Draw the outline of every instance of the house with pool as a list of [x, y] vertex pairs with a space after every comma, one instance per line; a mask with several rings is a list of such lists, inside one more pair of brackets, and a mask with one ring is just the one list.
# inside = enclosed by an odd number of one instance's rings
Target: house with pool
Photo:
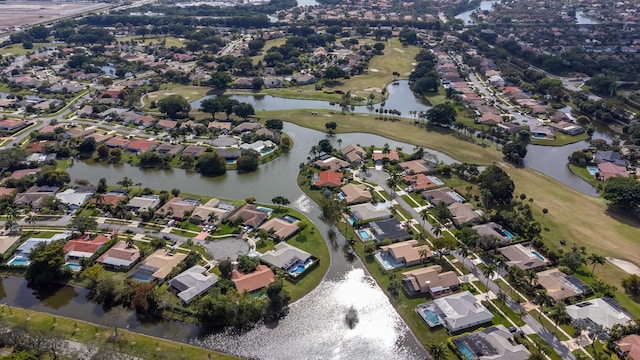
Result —
[[275, 245], [275, 249], [266, 252], [259, 257], [262, 262], [285, 271], [290, 276], [295, 279], [300, 276], [316, 264], [319, 260], [307, 252], [304, 251], [285, 242], [281, 242]]
[[493, 314], [469, 291], [462, 292], [439, 298], [429, 302], [418, 305], [416, 310], [420, 317], [426, 322], [429, 327], [443, 326], [450, 332], [455, 333], [476, 326], [491, 322], [493, 318]]
[[387, 202], [374, 204], [368, 202], [365, 203], [349, 206], [349, 214], [348, 221], [353, 225], [357, 221], [364, 222], [368, 222], [373, 220], [386, 219], [391, 217], [392, 215], [390, 208], [392, 206], [391, 202]]
[[128, 270], [140, 260], [140, 250], [134, 245], [128, 245], [125, 241], [120, 241], [113, 246], [99, 257], [96, 262], [109, 269], [118, 270]]
[[510, 232], [500, 225], [494, 222], [490, 222], [485, 224], [476, 225], [472, 227], [481, 237], [491, 237], [499, 240], [503, 244], [510, 243], [514, 239], [514, 235]]
[[50, 243], [59, 240], [66, 240], [71, 236], [71, 232], [65, 231], [64, 233], [56, 234], [49, 238], [30, 238], [23, 242], [16, 250], [14, 257], [7, 262], [7, 265], [20, 266], [29, 266], [29, 256], [32, 250], [37, 246], [42, 243]]
[[497, 249], [508, 259], [507, 264], [509, 267], [516, 266], [524, 270], [535, 269], [548, 266], [552, 262], [548, 259], [539, 251], [530, 245], [516, 244]]
[[340, 188], [341, 192], [341, 198], [345, 201], [347, 205], [351, 205], [371, 202], [372, 198], [372, 195], [365, 184], [358, 184], [350, 183]]
[[443, 294], [457, 290], [460, 284], [457, 274], [453, 271], [442, 272], [442, 267], [439, 265], [432, 265], [432, 266], [416, 269], [402, 273], [402, 284], [407, 294], [411, 295], [428, 294], [435, 298], [443, 295]]
[[381, 246], [378, 255], [374, 258], [385, 268], [390, 265], [394, 268], [411, 266], [419, 264], [431, 256], [431, 251], [428, 245], [420, 245], [417, 240], [409, 240], [385, 246]]
[[369, 223], [369, 230], [373, 236], [375, 241], [380, 242], [384, 240], [388, 239], [394, 242], [405, 240], [411, 237], [411, 234], [406, 230], [404, 225], [398, 220], [392, 217], [387, 219], [375, 221]]
[[228, 217], [228, 220], [234, 223], [239, 222], [243, 225], [248, 226], [254, 229], [267, 219], [270, 214], [271, 209], [261, 208], [256, 206], [252, 204], [246, 204], [241, 207], [234, 213]]
[[625, 325], [633, 319], [633, 316], [614, 299], [605, 297], [606, 298], [595, 298], [572, 305], [566, 307], [566, 311], [572, 320], [586, 319], [589, 322], [599, 325], [606, 329], [610, 329], [615, 325]]
[[453, 338], [452, 341], [457, 350], [462, 354], [465, 360], [472, 360], [476, 359], [481, 360], [527, 360], [531, 354], [525, 346], [515, 341], [513, 334], [502, 324], [478, 331]]
[[260, 226], [259, 225], [258, 230], [263, 230], [270, 234], [273, 237], [282, 241], [286, 240], [299, 231], [298, 223], [299, 219], [296, 218], [289, 215], [285, 215], [284, 217], [275, 217], [270, 219]]
[[163, 281], [176, 266], [187, 257], [187, 254], [181, 253], [175, 253], [167, 249], [159, 249], [147, 257], [134, 271], [129, 277], [140, 282], [149, 282], [153, 280], [158, 280]]
[[95, 254], [100, 249], [112, 239], [103, 235], [99, 235], [92, 239], [90, 235], [86, 234], [78, 238], [70, 240], [66, 243], [63, 249], [66, 261], [69, 261], [77, 263], [81, 258], [89, 258]]

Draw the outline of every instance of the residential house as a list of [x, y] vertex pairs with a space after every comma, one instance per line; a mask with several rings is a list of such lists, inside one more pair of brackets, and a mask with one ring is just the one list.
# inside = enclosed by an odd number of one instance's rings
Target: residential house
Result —
[[209, 222], [209, 214], [215, 213], [217, 217], [215, 224], [219, 224], [227, 219], [227, 218], [236, 208], [235, 204], [223, 201], [213, 198], [206, 203], [202, 205], [196, 207], [191, 214], [190, 220], [195, 223], [200, 223]]
[[400, 264], [407, 267], [419, 264], [431, 256], [431, 252], [428, 245], [419, 245], [418, 240], [409, 240], [380, 247], [381, 256], [386, 257], [391, 257], [396, 264]]
[[[14, 179], [18, 180], [30, 175], [35, 175], [42, 169], [38, 167], [39, 168], [33, 168], [16, 170], [11, 173], [11, 174], [7, 179]], [[2, 181], [3, 183], [6, 179], [3, 179]]]
[[472, 204], [468, 203], [462, 203], [456, 202], [448, 206], [448, 209], [451, 215], [452, 222], [457, 226], [467, 223], [475, 223], [480, 221], [480, 217], [474, 209]]
[[132, 153], [139, 154], [153, 150], [158, 144], [157, 142], [150, 140], [141, 139], [137, 139], [129, 142], [126, 146], [127, 151]]
[[25, 126], [29, 124], [29, 122], [20, 120], [10, 119], [4, 119], [0, 120], [0, 131], [5, 131], [12, 132]]
[[305, 85], [312, 84], [316, 83], [317, 79], [312, 75], [308, 74], [297, 74], [292, 78], [296, 81], [297, 85]]
[[374, 204], [368, 202], [365, 203], [353, 205], [349, 207], [349, 212], [353, 218], [357, 221], [367, 221], [379, 219], [385, 219], [391, 217], [392, 215], [390, 208], [391, 206], [390, 202]]
[[245, 77], [239, 77], [234, 80], [232, 86], [234, 88], [245, 89], [249, 89], [253, 88], [253, 78]]
[[305, 251], [304, 251], [285, 242], [280, 242], [275, 245], [275, 249], [266, 252], [260, 256], [260, 260], [274, 267], [287, 271], [301, 263], [305, 263], [308, 259], [312, 258], [312, 255]]
[[319, 159], [313, 162], [313, 164], [316, 168], [324, 170], [330, 170], [337, 171], [341, 170], [350, 166], [350, 163], [338, 158], [334, 157], [329, 157], [325, 159]]
[[95, 254], [100, 249], [112, 239], [100, 234], [91, 240], [91, 235], [86, 234], [78, 238], [70, 240], [66, 243], [63, 249], [66, 261], [75, 260], [79, 260], [83, 258], [89, 258]]
[[65, 232], [51, 236], [50, 238], [29, 238], [24, 242], [16, 249], [16, 253], [15, 258], [22, 259], [28, 259], [31, 252], [35, 247], [42, 243], [49, 243], [60, 240], [64, 240], [68, 239], [71, 235], [71, 231], [65, 231]]
[[634, 318], [631, 314], [612, 298], [595, 298], [575, 304], [566, 307], [566, 311], [572, 320], [584, 319], [601, 326], [606, 329], [610, 329], [615, 325], [625, 325]]
[[501, 226], [493, 222], [489, 222], [489, 223], [478, 225], [471, 227], [482, 237], [491, 237], [499, 240], [503, 244], [510, 242], [514, 237], [511, 233], [506, 230]]
[[169, 131], [177, 127], [178, 125], [177, 121], [166, 119], [161, 119], [156, 122], [155, 127], [159, 129], [161, 129], [165, 131]]
[[255, 271], [247, 274], [246, 274], [234, 269], [231, 275], [231, 279], [240, 293], [246, 292], [250, 293], [265, 288], [275, 281], [275, 275], [269, 267], [265, 265], [258, 265]]
[[409, 295], [424, 294], [429, 294], [434, 298], [442, 295], [447, 292], [455, 291], [459, 287], [460, 283], [456, 273], [453, 271], [442, 272], [442, 267], [439, 265], [431, 265], [433, 266], [424, 267], [405, 272], [402, 273], [402, 281], [403, 287]]
[[544, 267], [550, 264], [550, 261], [540, 254], [540, 252], [534, 248], [529, 246], [527, 247], [521, 244], [514, 244], [498, 249], [508, 260], [507, 265], [510, 266], [516, 266], [524, 270], [526, 270]]
[[194, 266], [186, 270], [170, 280], [169, 284], [170, 288], [176, 291], [179, 298], [187, 305], [191, 303], [195, 298], [203, 294], [216, 284], [219, 278], [214, 274], [208, 273], [207, 269], [200, 265], [194, 265]]
[[539, 139], [544, 139], [551, 140], [555, 139], [555, 134], [554, 130], [546, 126], [534, 126], [530, 128], [531, 136], [532, 138]]
[[370, 227], [375, 233], [374, 235], [377, 242], [380, 242], [386, 239], [388, 239], [394, 242], [401, 241], [409, 238], [410, 235], [405, 228], [401, 222], [394, 218], [387, 218], [389, 219], [380, 220], [368, 223]]
[[399, 155], [396, 149], [389, 149], [389, 152], [386, 153], [381, 150], [375, 150], [372, 155], [373, 159], [376, 164], [381, 164], [383, 160], [394, 161], [398, 161], [399, 159]]
[[185, 148], [184, 145], [179, 144], [163, 143], [156, 147], [155, 150], [156, 152], [161, 155], [169, 155], [174, 156], [176, 155]]
[[619, 349], [618, 353], [626, 359], [636, 360], [640, 360], [640, 335], [633, 334], [623, 337], [615, 343]]
[[372, 195], [365, 184], [357, 184], [349, 183], [340, 189], [345, 201], [347, 205], [351, 205], [364, 203], [371, 202], [372, 198]]
[[597, 165], [598, 169], [598, 173], [597, 176], [600, 180], [605, 181], [611, 178], [616, 177], [629, 177], [630, 173], [627, 170], [626, 166], [622, 166], [611, 162], [602, 162]]
[[358, 145], [351, 144], [344, 147], [340, 150], [342, 155], [346, 158], [348, 162], [356, 165], [360, 165], [367, 157], [367, 152]]
[[208, 129], [212, 129], [213, 128], [219, 130], [221, 134], [228, 134], [231, 130], [233, 123], [231, 122], [213, 121], [208, 124]]
[[241, 123], [233, 128], [231, 132], [238, 134], [250, 132], [254, 132], [259, 129], [261, 128], [261, 124], [253, 122], [247, 121]]
[[598, 164], [603, 163], [611, 163], [622, 166], [626, 166], [626, 161], [622, 158], [620, 153], [616, 151], [612, 150], [602, 151], [604, 150], [597, 150], [594, 155], [594, 162]]
[[279, 240], [284, 241], [290, 237], [300, 229], [298, 228], [297, 221], [293, 222], [283, 218], [276, 217], [269, 219], [257, 229], [265, 231], [274, 236]]
[[574, 276], [566, 274], [556, 268], [537, 273], [537, 283], [545, 289], [548, 295], [552, 297], [555, 302], [558, 302], [570, 298], [580, 297], [590, 292], [591, 290], [585, 283]]
[[399, 163], [399, 164], [406, 174], [410, 175], [417, 174], [424, 174], [431, 171], [435, 170], [435, 165], [425, 160], [412, 160]]
[[160, 197], [156, 195], [144, 195], [142, 196], [137, 196], [130, 199], [126, 206], [127, 210], [138, 212], [143, 212], [156, 209], [160, 203]]
[[233, 149], [217, 148], [215, 152], [217, 155], [223, 158], [227, 161], [236, 161], [242, 154], [242, 150], [238, 149]]
[[420, 192], [428, 190], [438, 188], [439, 184], [433, 181], [432, 177], [426, 175], [421, 173], [417, 174], [403, 176], [403, 180], [409, 187], [404, 191], [411, 192]]
[[117, 206], [119, 202], [127, 199], [126, 193], [114, 192], [108, 192], [110, 193], [103, 194], [101, 198], [96, 199], [95, 197], [92, 201], [98, 207], [102, 207], [108, 203], [113, 209]]
[[263, 80], [265, 88], [280, 88], [284, 87], [285, 83], [284, 78], [278, 77], [264, 77]]
[[[147, 257], [136, 270], [137, 271], [139, 270], [146, 273], [150, 273], [152, 278], [163, 281], [177, 265], [187, 257], [187, 254], [176, 252], [172, 252], [166, 249], [159, 249]], [[133, 275], [135, 279], [135, 271]]]
[[96, 262], [107, 268], [118, 270], [129, 270], [140, 258], [140, 250], [134, 245], [129, 246], [125, 241], [120, 241], [99, 257]]
[[449, 187], [444, 188], [429, 190], [422, 192], [422, 196], [428, 201], [435, 206], [436, 205], [442, 202], [448, 205], [450, 205], [456, 202], [460, 201], [460, 198], [456, 196], [458, 194]]
[[458, 332], [472, 327], [491, 322], [494, 316], [469, 290], [439, 298], [427, 303], [419, 305], [417, 310], [419, 314], [427, 323], [431, 327], [439, 325], [443, 325], [449, 331], [453, 333]]
[[313, 186], [318, 188], [325, 187], [338, 187], [342, 185], [342, 180], [343, 174], [332, 170], [325, 170], [321, 172], [313, 179], [312, 184]]
[[185, 198], [175, 197], [166, 202], [159, 210], [158, 208], [158, 213], [164, 216], [169, 216], [175, 220], [180, 221], [184, 220], [186, 216], [190, 216], [191, 212], [199, 205], [199, 199], [189, 198]]
[[477, 331], [452, 340], [456, 347], [466, 349], [465, 354], [469, 358], [481, 360], [527, 360], [531, 355], [528, 349], [523, 345], [514, 340], [513, 335], [502, 323], [489, 328]]
[[205, 147], [194, 145], [188, 145], [183, 151], [183, 155], [188, 155], [196, 159], [200, 156], [205, 152], [207, 148]]
[[104, 144], [107, 146], [111, 148], [118, 148], [122, 149], [126, 148], [130, 141], [124, 138], [119, 136], [116, 136], [111, 138]]
[[16, 205], [26, 205], [30, 206], [32, 210], [38, 211], [38, 210], [42, 209], [43, 203], [46, 198], [51, 197], [55, 195], [59, 189], [58, 187], [44, 186], [39, 187], [37, 186], [33, 186], [24, 192], [16, 194], [13, 204]]
[[227, 219], [232, 222], [241, 221], [243, 225], [249, 226], [254, 229], [258, 227], [261, 223], [267, 219], [268, 213], [264, 211], [259, 210], [255, 205], [251, 204], [246, 204], [240, 208]]
[[93, 193], [89, 192], [80, 192], [73, 189], [68, 189], [64, 191], [58, 193], [54, 196], [64, 204], [67, 205], [70, 210], [77, 210], [85, 203], [90, 199]]

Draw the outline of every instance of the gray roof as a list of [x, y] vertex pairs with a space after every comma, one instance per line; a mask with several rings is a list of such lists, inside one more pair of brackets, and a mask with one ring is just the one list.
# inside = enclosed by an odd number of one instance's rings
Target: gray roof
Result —
[[530, 353], [524, 345], [516, 343], [513, 339], [513, 334], [510, 333], [504, 325], [500, 324], [495, 326], [460, 337], [453, 340], [454, 345], [463, 344], [479, 359], [483, 360], [487, 359], [496, 360], [500, 359], [509, 360], [525, 360], [529, 358]]
[[389, 239], [394, 241], [409, 237], [411, 235], [404, 228], [401, 223], [397, 219], [393, 218], [372, 222], [369, 224], [375, 232], [375, 236], [378, 241], [381, 241], [385, 239]]
[[50, 238], [30, 238], [27, 240], [17, 248], [17, 251], [23, 255], [28, 255], [38, 244], [43, 243], [47, 243], [52, 242], [58, 240], [67, 239], [72, 234], [66, 230], [64, 233], [54, 235]]
[[613, 325], [620, 324], [625, 324], [631, 320], [630, 314], [614, 300], [610, 298], [596, 298], [573, 305], [567, 306], [566, 309], [567, 314], [574, 320], [581, 319], [587, 319], [606, 328], [610, 329]]
[[208, 271], [203, 267], [199, 265], [195, 265], [176, 276], [170, 282], [170, 286], [179, 291], [177, 295], [184, 303], [188, 304], [196, 297], [202, 294], [218, 282], [218, 277], [214, 274], [204, 274]]
[[433, 302], [439, 311], [439, 316], [442, 322], [450, 331], [455, 332], [477, 325], [491, 321], [494, 315], [477, 299], [469, 291], [465, 291], [434, 300]]
[[281, 242], [275, 245], [275, 249], [266, 252], [260, 256], [260, 260], [261, 260], [273, 266], [284, 269], [286, 270], [299, 260], [306, 261], [312, 255], [285, 242]]
[[364, 221], [376, 219], [387, 218], [391, 216], [391, 212], [387, 206], [381, 205], [374, 205], [370, 203], [359, 204], [350, 206], [349, 209], [352, 214], [357, 220]]

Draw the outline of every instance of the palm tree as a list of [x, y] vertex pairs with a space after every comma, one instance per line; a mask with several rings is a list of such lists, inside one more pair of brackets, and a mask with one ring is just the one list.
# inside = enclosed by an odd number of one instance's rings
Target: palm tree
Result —
[[556, 333], [558, 325], [562, 324], [566, 324], [570, 322], [571, 318], [566, 311], [566, 305], [562, 302], [558, 302], [550, 309], [549, 313], [549, 317], [555, 321], [554, 335]]
[[97, 194], [94, 194], [94, 197], [96, 204], [102, 204], [104, 201], [104, 195], [99, 193], [95, 193]]
[[214, 212], [212, 212], [208, 214], [207, 221], [208, 223], [213, 224], [217, 226], [217, 224], [220, 218], [218, 214]]
[[425, 208], [421, 210], [419, 214], [420, 216], [420, 218], [423, 222], [423, 228], [426, 229], [426, 223], [429, 217], [429, 213], [428, 208], [425, 207]]
[[466, 259], [469, 255], [469, 250], [467, 246], [463, 246], [458, 249], [459, 256], [460, 255], [462, 258], [462, 264], [464, 267], [464, 263]]
[[440, 223], [436, 223], [432, 230], [434, 237], [439, 237], [442, 233], [442, 227]]
[[396, 170], [392, 171], [387, 179], [387, 184], [390, 188], [392, 193], [395, 193], [395, 189], [399, 183], [400, 177], [400, 172], [399, 174]]
[[439, 342], [430, 341], [427, 346], [427, 350], [433, 360], [443, 360], [447, 358], [447, 353], [446, 347], [443, 343]]
[[363, 174], [363, 179], [366, 176], [368, 168], [367, 165], [367, 164], [363, 159], [361, 166], [360, 165], [360, 170]]
[[424, 264], [431, 254], [428, 248], [424, 248], [420, 250], [419, 249], [418, 253], [423, 264]]
[[107, 204], [102, 205], [102, 209], [104, 213], [109, 213], [110, 215], [113, 211], [113, 206], [111, 204], [107, 203]]
[[534, 301], [539, 305], [541, 309], [540, 308], [539, 319], [542, 312], [544, 308], [544, 307], [551, 306], [553, 303], [553, 298], [548, 294], [546, 290], [540, 290], [535, 293]]
[[506, 293], [504, 291], [500, 290], [496, 295], [496, 300], [502, 303], [506, 303], [505, 302], [507, 298]]
[[605, 257], [599, 254], [595, 253], [591, 253], [587, 258], [588, 261], [593, 265], [591, 275], [593, 277], [595, 269], [597, 265], [604, 265], [606, 261]]
[[338, 138], [336, 141], [338, 146], [338, 151], [341, 147], [341, 145], [343, 141], [342, 139]]
[[128, 237], [126, 241], [127, 246], [128, 248], [132, 248], [134, 244], [134, 241], [132, 237]]
[[486, 280], [486, 285], [488, 288], [488, 283], [491, 277], [493, 277], [497, 270], [497, 266], [495, 264], [491, 263], [486, 263], [485, 269], [483, 271], [483, 276], [485, 276]]
[[126, 188], [132, 187], [134, 183], [133, 180], [126, 176], [121, 179], [121, 180], [117, 182], [117, 184]]
[[35, 225], [37, 221], [37, 217], [33, 214], [30, 213], [25, 219], [25, 222], [30, 225], [33, 226]]
[[537, 285], [538, 276], [535, 270], [533, 269], [528, 269], [525, 274], [527, 279], [528, 284], [533, 287], [533, 286]]
[[15, 219], [18, 213], [18, 211], [13, 207], [7, 207], [5, 216], [6, 214], [7, 221], [10, 221]]

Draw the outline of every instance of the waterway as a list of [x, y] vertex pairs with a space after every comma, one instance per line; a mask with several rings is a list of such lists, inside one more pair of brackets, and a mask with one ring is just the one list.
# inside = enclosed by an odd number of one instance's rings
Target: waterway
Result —
[[[338, 111], [342, 110], [341, 104], [335, 103], [331, 103], [327, 101], [298, 99], [292, 99], [276, 97], [269, 95], [235, 94], [237, 95], [225, 95], [224, 97], [251, 104], [257, 110], [265, 111], [280, 110], [307, 109], [322, 109]], [[393, 109], [401, 111], [403, 116], [407, 116], [410, 111], [427, 111], [431, 106], [424, 100], [415, 96], [409, 87], [408, 80], [401, 80], [387, 86], [387, 90], [388, 96], [384, 104], [384, 109]], [[356, 113], [361, 113], [374, 114], [381, 108], [380, 104], [373, 106], [349, 106], [346, 110]], [[208, 95], [191, 103], [191, 109], [198, 109], [203, 100], [217, 97], [217, 95]], [[382, 96], [378, 94], [378, 99]]]
[[475, 12], [479, 10], [484, 11], [491, 11], [494, 4], [500, 2], [499, 0], [486, 0], [482, 1], [478, 7], [474, 9], [463, 12], [455, 16], [456, 19], [462, 20], [465, 26], [470, 26], [475, 24], [473, 20], [471, 19], [471, 15]]
[[576, 11], [576, 23], [580, 25], [592, 25], [599, 24], [599, 22], [591, 18], [584, 16], [584, 12], [582, 11]]

